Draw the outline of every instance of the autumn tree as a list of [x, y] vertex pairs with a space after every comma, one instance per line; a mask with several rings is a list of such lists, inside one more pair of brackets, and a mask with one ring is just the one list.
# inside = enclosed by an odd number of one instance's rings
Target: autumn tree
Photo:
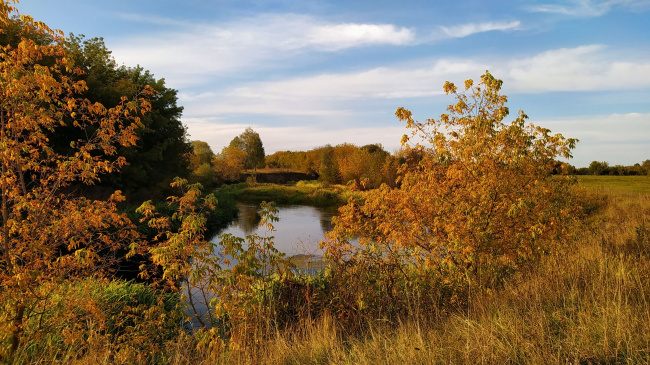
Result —
[[233, 146], [227, 146], [222, 149], [221, 153], [215, 156], [214, 163], [214, 169], [218, 178], [224, 181], [233, 182], [239, 180], [239, 179], [245, 168], [247, 155], [246, 151]]
[[258, 133], [249, 127], [241, 134], [233, 138], [229, 145], [232, 148], [236, 148], [245, 152], [246, 156], [244, 162], [244, 169], [252, 169], [263, 168], [265, 165], [265, 153], [262, 141]]
[[608, 162], [604, 161], [592, 161], [589, 166], [588, 169], [589, 173], [593, 175], [604, 175], [609, 173], [609, 171], [610, 167]]
[[[74, 78], [83, 71], [75, 67], [65, 48], [65, 40], [61, 32], [52, 30], [28, 16], [22, 16], [19, 24], [10, 17], [16, 10], [4, 0], [0, 4], [0, 29], [18, 24], [20, 41], [0, 46], [0, 167], [2, 171], [0, 184], [0, 357], [9, 360], [21, 343], [27, 321], [48, 312], [48, 299], [55, 287], [65, 280], [92, 274], [100, 276], [107, 271], [120, 249], [128, 251], [129, 244], [137, 240], [138, 235], [125, 215], [117, 213], [116, 204], [124, 199], [118, 190], [106, 201], [70, 197], [62, 190], [71, 184], [93, 184], [99, 181], [100, 175], [110, 173], [124, 166], [125, 158], [115, 155], [119, 146], [133, 146], [137, 140], [136, 130], [140, 124], [140, 116], [150, 110], [148, 99], [154, 91], [146, 86], [134, 99], [121, 98], [112, 109], [79, 97], [86, 89], [85, 83]], [[65, 155], [51, 147], [49, 136], [71, 121], [72, 127], [92, 132], [71, 141]], [[33, 35], [51, 40], [47, 42], [36, 42]]]
[[[511, 123], [503, 122], [509, 113], [506, 96], [500, 94], [502, 82], [486, 72], [477, 84], [468, 79], [462, 92], [450, 81], [444, 84], [445, 93], [455, 95], [456, 103], [447, 107], [448, 112], [435, 119], [417, 123], [408, 109], [398, 108], [395, 114], [412, 132], [402, 138], [407, 159], [399, 171], [399, 188], [385, 186], [368, 192], [364, 201], [353, 201], [341, 209], [339, 217], [335, 218], [335, 229], [323, 244], [331, 260], [338, 262], [353, 258], [408, 263], [474, 283], [485, 284], [498, 282], [509, 272], [538, 258], [556, 247], [565, 236], [575, 215], [569, 176], [551, 176], [557, 157], [569, 158], [577, 140], [567, 139], [544, 128], [527, 123], [528, 116], [521, 110]], [[350, 237], [359, 236], [359, 246], [350, 245]]]

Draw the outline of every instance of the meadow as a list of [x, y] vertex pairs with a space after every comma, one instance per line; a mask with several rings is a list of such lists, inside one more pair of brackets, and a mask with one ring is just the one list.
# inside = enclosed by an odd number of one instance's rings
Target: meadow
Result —
[[[467, 306], [454, 308], [419, 303], [393, 323], [369, 318], [360, 332], [352, 333], [337, 320], [335, 314], [326, 312], [317, 318], [306, 318], [286, 331], [272, 331], [263, 341], [237, 351], [225, 352], [215, 361], [223, 363], [314, 364], [523, 364], [589, 364], [618, 363], [637, 364], [650, 362], [650, 200], [650, 186], [646, 177], [580, 177], [580, 184], [591, 202], [597, 206], [562, 250], [546, 257], [538, 266], [519, 274], [500, 288], [480, 290], [468, 293]], [[185, 352], [180, 348], [169, 360], [173, 363], [209, 362], [201, 354]]]
[[[111, 284], [107, 293], [109, 312], [124, 317], [117, 328], [118, 341], [111, 342], [104, 336], [65, 346], [55, 336], [46, 342], [33, 343], [16, 354], [15, 363], [63, 363], [92, 364], [103, 363], [222, 364], [471, 364], [637, 364], [650, 362], [650, 216], [650, 192], [647, 178], [580, 177], [584, 204], [591, 212], [560, 250], [545, 257], [540, 263], [516, 274], [501, 286], [488, 288], [470, 288], [446, 295], [440, 291], [448, 287], [434, 281], [429, 285], [395, 286], [392, 293], [367, 281], [368, 272], [352, 272], [346, 278], [331, 278], [325, 271], [322, 275], [296, 277], [291, 280], [278, 280], [265, 299], [267, 315], [251, 319], [237, 346], [215, 348], [202, 341], [201, 331], [193, 334], [152, 318], [174, 318], [175, 309], [155, 304], [156, 293], [138, 294], [141, 288]], [[366, 306], [345, 307], [343, 302], [366, 302]], [[90, 292], [102, 292], [101, 283]], [[71, 330], [61, 323], [62, 334]], [[338, 293], [340, 302], [327, 293]]]
[[600, 190], [606, 192], [613, 193], [632, 194], [630, 195], [639, 194], [650, 194], [650, 176], [615, 176], [581, 175], [577, 177], [580, 184], [587, 189], [594, 191]]

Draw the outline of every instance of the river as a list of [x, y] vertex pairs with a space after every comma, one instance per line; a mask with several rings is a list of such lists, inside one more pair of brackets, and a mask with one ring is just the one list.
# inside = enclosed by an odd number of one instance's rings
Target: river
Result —
[[323, 208], [299, 205], [283, 206], [277, 206], [279, 221], [274, 223], [275, 231], [267, 233], [266, 226], [260, 227], [259, 206], [250, 204], [238, 203], [239, 214], [237, 219], [213, 238], [213, 242], [218, 242], [218, 235], [225, 233], [229, 233], [239, 237], [244, 237], [251, 234], [273, 236], [275, 247], [289, 256], [300, 255], [307, 255], [322, 256], [322, 251], [318, 247], [326, 232], [332, 229], [331, 219], [337, 212], [337, 207]]

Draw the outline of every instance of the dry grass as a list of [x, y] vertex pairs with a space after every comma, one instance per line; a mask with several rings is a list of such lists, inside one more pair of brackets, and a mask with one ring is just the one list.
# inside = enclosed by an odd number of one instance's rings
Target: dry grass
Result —
[[[445, 315], [425, 313], [419, 316], [405, 316], [401, 323], [372, 322], [363, 333], [350, 334], [330, 315], [326, 314], [316, 319], [307, 318], [289, 330], [278, 331], [267, 325], [255, 339], [237, 349], [225, 350], [198, 346], [197, 336], [181, 335], [166, 347], [166, 355], [159, 359], [162, 363], [177, 364], [644, 364], [650, 363], [650, 194], [636, 193], [598, 186], [593, 188], [602, 193], [606, 191], [605, 204], [585, 222], [574, 239], [566, 244], [562, 251], [550, 256], [539, 266], [521, 274], [498, 290], [475, 292], [470, 295], [469, 306], [464, 311], [449, 312]], [[138, 363], [135, 347], [125, 350], [113, 349], [109, 344], [90, 349], [79, 361], [79, 354], [60, 354], [61, 363], [97, 364]]]
[[372, 325], [363, 336], [345, 337], [330, 316], [303, 324], [295, 330], [277, 334], [264, 345], [259, 357], [248, 358], [246, 362], [274, 364], [539, 364], [596, 364], [609, 363], [642, 364], [650, 362], [650, 194], [620, 194], [615, 191], [609, 194], [607, 205], [587, 222], [574, 242], [567, 244], [564, 251], [550, 257], [536, 270], [521, 275], [498, 291], [475, 293], [468, 311], [436, 319], [423, 316], [398, 325]]

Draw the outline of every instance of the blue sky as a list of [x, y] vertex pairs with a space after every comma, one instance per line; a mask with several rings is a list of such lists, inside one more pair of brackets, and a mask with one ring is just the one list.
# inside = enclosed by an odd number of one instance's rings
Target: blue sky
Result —
[[118, 63], [130, 66], [140, 65], [179, 91], [179, 104], [185, 107], [182, 119], [192, 140], [206, 140], [217, 153], [249, 125], [260, 134], [268, 155], [279, 150], [307, 150], [321, 145], [381, 143], [387, 151], [394, 151], [406, 129], [393, 115], [398, 106], [410, 109], [417, 120], [438, 117], [453, 99], [441, 91], [445, 80], [460, 84], [469, 77], [477, 81], [486, 70], [504, 81], [503, 94], [508, 94], [512, 120], [520, 108], [528, 114], [532, 123], [580, 140], [571, 163], [580, 167], [594, 160], [627, 165], [650, 159], [650, 0], [522, 0], [500, 1], [460, 0], [452, 2], [413, 0], [391, 1], [261, 0], [111, 0], [22, 0], [17, 6], [18, 10], [65, 32], [103, 38]]

